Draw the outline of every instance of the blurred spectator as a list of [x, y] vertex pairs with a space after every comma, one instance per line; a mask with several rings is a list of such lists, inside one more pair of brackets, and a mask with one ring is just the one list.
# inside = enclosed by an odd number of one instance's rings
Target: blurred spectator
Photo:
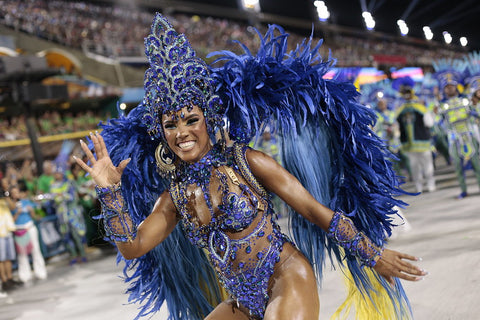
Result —
[[86, 232], [86, 228], [82, 208], [79, 203], [78, 194], [75, 182], [67, 179], [63, 170], [61, 167], [58, 166], [54, 174], [55, 180], [51, 186], [51, 192], [54, 197], [56, 208], [56, 212], [58, 219], [60, 232], [63, 238], [64, 243], [70, 254], [71, 259], [70, 264], [72, 265], [79, 262], [87, 262], [84, 245], [84, 240]]
[[[480, 186], [480, 147], [474, 132], [478, 132], [478, 128], [476, 128], [475, 117], [472, 113], [472, 108], [465, 96], [461, 95], [458, 90], [458, 78], [448, 74], [441, 83], [443, 90], [444, 98], [441, 102], [439, 112], [443, 119], [443, 128], [448, 138], [449, 152], [454, 164], [461, 191], [457, 198], [462, 199], [468, 196], [465, 172], [469, 164], [474, 170], [478, 185]], [[463, 103], [466, 99], [467, 103]]]
[[48, 161], [44, 161], [43, 166], [43, 172], [37, 180], [37, 187], [36, 189], [38, 193], [44, 193], [46, 194], [50, 193], [50, 187], [54, 180], [55, 180], [53, 175], [54, 169], [54, 165], [52, 161], [46, 160]]
[[400, 129], [401, 149], [408, 157], [412, 172], [413, 181], [417, 192], [422, 192], [425, 179], [428, 191], [432, 192], [436, 190], [434, 175], [434, 170], [432, 154], [432, 143], [430, 131], [434, 123], [434, 118], [427, 109], [415, 95], [412, 87], [405, 85], [401, 88], [400, 92], [405, 101], [397, 111], [397, 119]]
[[32, 271], [30, 266], [29, 257], [31, 254], [33, 265], [33, 270], [37, 279], [45, 279], [47, 276], [47, 271], [45, 266], [45, 262], [40, 249], [38, 231], [33, 220], [38, 218], [35, 213], [34, 208], [37, 205], [27, 197], [27, 189], [25, 184], [19, 182], [19, 186], [15, 186], [10, 189], [10, 196], [15, 203], [15, 207], [11, 208], [16, 227], [16, 231], [14, 233], [14, 237], [17, 254], [18, 266], [18, 275], [20, 280], [25, 283], [32, 279]]
[[27, 186], [28, 190], [30, 194], [34, 194], [36, 190], [34, 189], [36, 188], [35, 181], [35, 162], [30, 158], [26, 158], [22, 163], [21, 170], [20, 168], [19, 174], [20, 178], [24, 180]]
[[78, 191], [79, 199], [79, 204], [82, 206], [85, 220], [86, 228], [86, 236], [87, 244], [90, 245], [102, 237], [98, 232], [98, 220], [93, 220], [91, 217], [98, 215], [95, 205], [96, 205], [96, 199], [95, 184], [89, 175], [87, 176], [84, 170], [75, 162], [71, 166], [71, 178], [75, 183]]
[[[2, 0], [0, 8], [0, 23], [10, 27], [36, 36], [51, 41], [75, 48], [83, 48], [84, 51], [114, 59], [124, 57], [144, 57], [144, 47], [142, 39], [148, 34], [152, 13], [144, 9], [130, 5], [121, 5], [117, 3], [113, 6], [107, 4], [99, 5], [90, 2], [54, 1], [38, 0], [30, 1]], [[370, 37], [357, 38], [343, 35], [337, 33], [325, 39], [325, 43], [320, 50], [322, 55], [327, 57], [329, 47], [337, 60], [337, 66], [375, 66], [375, 55], [406, 57], [406, 65], [430, 66], [432, 59], [449, 58], [459, 58], [463, 53], [448, 47], [438, 47], [432, 48], [427, 45], [422, 46], [397, 42], [387, 37], [381, 39]], [[232, 41], [239, 40], [250, 48], [259, 43], [252, 28], [245, 23], [219, 18], [203, 17], [196, 15], [175, 14], [168, 18], [179, 32], [190, 34], [189, 40], [203, 59], [208, 52], [223, 49], [227, 49], [239, 53], [240, 47]], [[305, 36], [290, 32], [291, 43], [299, 43]], [[259, 26], [263, 33], [265, 27]]]
[[11, 201], [7, 192], [0, 188], [0, 263], [0, 278], [2, 282], [2, 286], [0, 290], [0, 295], [10, 290], [16, 285], [16, 281], [13, 280], [12, 269], [12, 261], [16, 260], [16, 255], [12, 231], [15, 231], [15, 224], [9, 207], [13, 205], [6, 201]]
[[406, 169], [407, 173], [411, 178], [411, 167], [409, 163], [409, 159], [405, 155], [400, 148], [400, 144], [398, 140], [400, 134], [399, 131], [398, 124], [395, 120], [395, 112], [392, 106], [388, 106], [388, 99], [379, 99], [376, 108], [377, 121], [373, 129], [380, 138], [387, 143], [389, 150], [398, 158], [392, 161], [394, 169], [399, 176], [403, 176], [402, 169]]
[[5, 183], [7, 188], [10, 186], [16, 185], [19, 178], [19, 173], [15, 166], [16, 165], [12, 162], [8, 162], [6, 165], [5, 176]]

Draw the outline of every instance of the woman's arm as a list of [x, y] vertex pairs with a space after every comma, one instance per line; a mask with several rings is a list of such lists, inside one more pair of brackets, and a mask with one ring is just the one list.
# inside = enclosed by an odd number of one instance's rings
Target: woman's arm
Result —
[[317, 225], [324, 230], [327, 230], [333, 217], [334, 212], [327, 207], [318, 202], [303, 186], [297, 179], [272, 158], [262, 152], [248, 148], [246, 155], [248, 162], [253, 174], [264, 187], [278, 196], [290, 206], [294, 210], [302, 215], [309, 221]]
[[[294, 210], [311, 222], [315, 224], [324, 230], [328, 232], [333, 217], [335, 213], [327, 207], [318, 202], [303, 186], [296, 178], [269, 156], [259, 151], [247, 149], [246, 157], [252, 172], [261, 184], [270, 191], [276, 194]], [[403, 260], [406, 259], [414, 261], [419, 261], [416, 257], [391, 250], [385, 249], [382, 254], [375, 259], [374, 269], [393, 285], [394, 281], [393, 277], [401, 278], [405, 280], [414, 281], [420, 280], [429, 273]], [[370, 241], [365, 237], [364, 241]]]
[[136, 238], [129, 242], [116, 242], [117, 246], [124, 258], [129, 259], [138, 258], [151, 250], [164, 240], [174, 229], [178, 221], [175, 207], [168, 192], [166, 190], [158, 199], [155, 204], [152, 213], [138, 226]]
[[130, 159], [126, 159], [120, 162], [119, 166], [114, 166], [109, 155], [104, 141], [101, 135], [97, 133], [91, 133], [90, 137], [93, 143], [96, 157], [82, 140], [80, 145], [88, 158], [90, 166], [78, 158], [74, 157], [75, 161], [90, 175], [96, 184], [97, 194], [102, 206], [102, 213], [106, 235], [116, 241], [117, 246], [122, 254], [126, 259], [131, 259], [139, 257], [151, 250], [168, 236], [173, 230], [177, 222], [176, 209], [170, 197], [168, 192], [164, 192], [157, 201], [152, 212], [137, 228], [132, 221], [123, 197], [120, 183], [122, 174]]

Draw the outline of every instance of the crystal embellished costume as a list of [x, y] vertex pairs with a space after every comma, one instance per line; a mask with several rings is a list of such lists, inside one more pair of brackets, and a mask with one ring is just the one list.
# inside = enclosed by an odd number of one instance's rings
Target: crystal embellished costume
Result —
[[[369, 268], [374, 266], [391, 231], [391, 216], [396, 214], [394, 207], [403, 205], [394, 196], [401, 193], [398, 180], [389, 161], [390, 154], [386, 146], [370, 129], [375, 120], [374, 112], [355, 101], [358, 94], [353, 84], [331, 80], [323, 80], [323, 76], [333, 64], [331, 60], [323, 61], [317, 53], [321, 43], [312, 47], [311, 39], [300, 44], [295, 51], [286, 53], [288, 35], [279, 26], [271, 26], [264, 37], [259, 34], [262, 45], [255, 56], [243, 45], [245, 53], [240, 56], [228, 51], [212, 53], [218, 58], [211, 67], [195, 56], [185, 36], [177, 33], [166, 19], [158, 13], [153, 21], [151, 34], [146, 38], [146, 52], [150, 65], [145, 76], [145, 96], [143, 102], [128, 114], [102, 125], [102, 135], [114, 166], [129, 156], [132, 160], [123, 172], [121, 185], [97, 190], [104, 209], [103, 217], [108, 237], [116, 241], [129, 241], [135, 238], [136, 228], [150, 212], [159, 195], [168, 190], [182, 221], [161, 244], [140, 258], [125, 261], [125, 277], [129, 284], [130, 301], [142, 303], [138, 318], [158, 311], [163, 303], [167, 303], [171, 319], [203, 319], [220, 301], [218, 279], [233, 298], [255, 318], [262, 318], [268, 299], [268, 284], [284, 243], [290, 240], [279, 231], [268, 193], [256, 180], [246, 161], [246, 145], [268, 125], [281, 137], [281, 163], [320, 202], [336, 211], [328, 231], [323, 230], [295, 212], [289, 212], [293, 243], [307, 258], [320, 278], [327, 253], [352, 275], [358, 296], [350, 295], [361, 303], [372, 300], [377, 319], [410, 317], [408, 301], [399, 281], [393, 286]], [[194, 104], [203, 111], [208, 132], [214, 145], [207, 155], [196, 163], [183, 163], [166, 145], [161, 122], [162, 115], [173, 115], [184, 108], [190, 110]], [[224, 135], [225, 128], [233, 144], [227, 144]], [[376, 304], [375, 299], [380, 294], [387, 298]], [[152, 169], [157, 162], [157, 171]]]
[[[173, 181], [169, 189], [173, 200], [182, 217], [182, 225], [187, 237], [194, 245], [208, 250], [210, 262], [217, 273], [222, 284], [237, 302], [246, 307], [254, 317], [262, 318], [268, 299], [267, 287], [275, 264], [280, 258], [280, 252], [286, 239], [275, 221], [273, 211], [266, 192], [250, 173], [244, 177], [241, 172], [250, 172], [244, 156], [245, 149], [238, 145], [223, 151], [217, 144], [200, 162], [184, 167], [178, 180]], [[204, 225], [199, 221], [197, 212], [203, 210], [211, 213], [210, 221]], [[211, 193], [210, 190], [220, 190], [220, 193]]]

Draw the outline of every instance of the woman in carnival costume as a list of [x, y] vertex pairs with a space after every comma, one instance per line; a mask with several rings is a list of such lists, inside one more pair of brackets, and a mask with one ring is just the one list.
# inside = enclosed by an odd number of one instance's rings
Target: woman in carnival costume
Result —
[[[384, 160], [388, 150], [369, 128], [374, 122], [374, 114], [356, 102], [354, 85], [321, 79], [333, 63], [322, 61], [318, 53], [319, 44], [311, 49], [311, 41], [302, 43], [294, 52], [286, 53], [288, 35], [279, 26], [270, 26], [255, 57], [245, 46], [245, 54], [238, 56], [229, 51], [217, 52], [219, 68], [210, 67], [197, 57], [185, 36], [176, 32], [166, 18], [157, 13], [145, 42], [150, 66], [145, 75], [145, 96], [143, 102], [128, 114], [103, 125], [103, 132], [90, 135], [95, 156], [85, 142], [81, 143], [91, 165], [76, 158], [77, 162], [96, 182], [107, 237], [115, 242], [126, 263], [125, 275], [131, 300], [143, 303], [137, 318], [155, 312], [166, 301], [172, 319], [319, 319], [319, 300], [315, 275], [321, 275], [327, 252], [350, 272], [351, 283], [361, 295], [350, 294], [367, 304], [370, 319], [409, 318], [412, 312], [398, 278], [415, 281], [427, 274], [407, 261], [416, 257], [383, 248], [392, 226], [393, 206], [402, 204], [392, 196], [401, 192], [390, 162]], [[254, 137], [260, 135], [266, 123], [280, 132], [284, 168], [268, 156], [245, 145]], [[280, 231], [270, 199], [270, 193], [275, 193], [291, 207], [292, 240]], [[230, 297], [222, 302], [218, 282], [226, 289]]]

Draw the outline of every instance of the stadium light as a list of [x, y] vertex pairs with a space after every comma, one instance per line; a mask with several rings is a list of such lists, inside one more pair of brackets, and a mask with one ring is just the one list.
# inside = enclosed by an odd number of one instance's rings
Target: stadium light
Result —
[[409, 30], [409, 28], [407, 26], [405, 21], [401, 19], [400, 19], [398, 20], [397, 21], [397, 25], [399, 26], [400, 32], [402, 36], [406, 36], [408, 34]]
[[249, 10], [253, 11], [258, 12], [260, 11], [260, 7], [259, 0], [242, 0], [242, 5], [245, 10]]
[[324, 1], [320, 1], [316, 0], [318, 1], [314, 1], [314, 6], [316, 7], [319, 20], [323, 22], [327, 21], [330, 16], [330, 12], [328, 10], [327, 6], [326, 6]]
[[433, 38], [433, 34], [430, 28], [431, 27], [425, 26], [424, 25], [423, 29], [425, 36], [426, 39], [428, 40], [432, 40]]
[[365, 11], [363, 12], [362, 13], [362, 17], [364, 18], [367, 30], [373, 30], [375, 26], [375, 21], [372, 16], [370, 12], [366, 11]]
[[465, 37], [461, 37], [459, 40], [461, 45], [464, 47], [467, 46], [468, 42], [467, 38]]
[[452, 41], [452, 36], [446, 31], [444, 31], [443, 34], [445, 43], [448, 44], [450, 44]]

